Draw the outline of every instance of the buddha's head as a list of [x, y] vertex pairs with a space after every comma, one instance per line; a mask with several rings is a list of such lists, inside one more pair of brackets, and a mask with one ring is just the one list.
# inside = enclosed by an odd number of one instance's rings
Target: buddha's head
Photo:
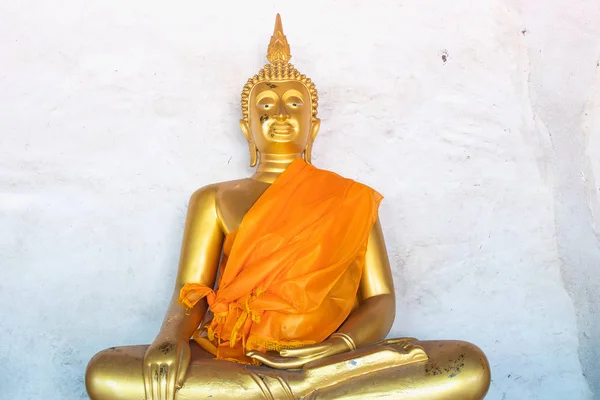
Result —
[[278, 13], [273, 36], [269, 44], [267, 58], [270, 62], [247, 82], [242, 91], [242, 109], [243, 117], [240, 121], [240, 125], [249, 145], [252, 166], [256, 165], [259, 153], [283, 155], [290, 154], [302, 154], [310, 164], [312, 144], [319, 130], [320, 121], [317, 117], [318, 100], [316, 87], [309, 78], [299, 73], [289, 61], [291, 57], [289, 45], [283, 31], [281, 20]]

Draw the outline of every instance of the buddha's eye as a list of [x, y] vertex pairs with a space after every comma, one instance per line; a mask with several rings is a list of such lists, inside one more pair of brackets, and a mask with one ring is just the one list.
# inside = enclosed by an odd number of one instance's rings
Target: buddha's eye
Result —
[[297, 108], [303, 105], [301, 102], [291, 102], [287, 104], [289, 105], [289, 106], [293, 108]]
[[259, 106], [263, 108], [266, 110], [270, 109], [274, 106], [270, 104], [263, 104]]

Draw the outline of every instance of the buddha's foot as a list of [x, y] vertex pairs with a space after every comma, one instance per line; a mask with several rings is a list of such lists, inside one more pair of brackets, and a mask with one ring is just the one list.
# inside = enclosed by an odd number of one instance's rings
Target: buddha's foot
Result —
[[490, 379], [489, 365], [485, 356], [480, 349], [470, 343], [458, 341], [430, 341], [420, 342], [412, 338], [387, 340], [347, 353], [305, 365], [300, 382], [289, 381], [291, 388], [298, 398], [311, 399], [360, 399], [379, 398], [411, 400], [461, 400], [482, 399], [488, 390]]
[[305, 373], [308, 377], [318, 375], [330, 375], [340, 371], [360, 371], [360, 374], [375, 372], [384, 369], [427, 361], [428, 357], [423, 348], [417, 344], [417, 340], [412, 338], [404, 338], [400, 339], [391, 339], [385, 340], [360, 348], [355, 351], [341, 354], [322, 360], [307, 364], [304, 368]]

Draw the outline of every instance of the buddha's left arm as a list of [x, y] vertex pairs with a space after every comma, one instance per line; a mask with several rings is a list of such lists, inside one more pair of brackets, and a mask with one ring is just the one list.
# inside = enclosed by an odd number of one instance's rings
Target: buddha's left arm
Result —
[[395, 295], [389, 261], [382, 230], [378, 219], [372, 229], [369, 237], [365, 263], [358, 294], [360, 301], [359, 305], [336, 332], [348, 334], [357, 347], [380, 340], [385, 338], [392, 326], [395, 316]]

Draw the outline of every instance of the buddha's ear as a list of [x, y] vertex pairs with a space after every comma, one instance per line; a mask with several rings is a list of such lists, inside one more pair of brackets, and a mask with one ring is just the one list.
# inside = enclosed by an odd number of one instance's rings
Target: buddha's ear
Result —
[[314, 122], [311, 124], [311, 128], [310, 135], [307, 145], [304, 151], [304, 158], [306, 162], [310, 164], [311, 163], [312, 153], [312, 147], [315, 139], [319, 131], [320, 127], [320, 119], [316, 118]]
[[256, 166], [258, 157], [258, 151], [251, 135], [248, 123], [243, 119], [239, 120], [240, 127], [247, 141], [250, 154], [250, 166], [252, 167]]

